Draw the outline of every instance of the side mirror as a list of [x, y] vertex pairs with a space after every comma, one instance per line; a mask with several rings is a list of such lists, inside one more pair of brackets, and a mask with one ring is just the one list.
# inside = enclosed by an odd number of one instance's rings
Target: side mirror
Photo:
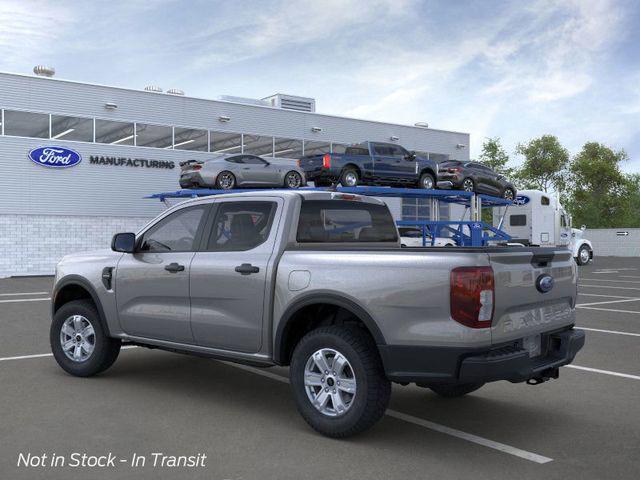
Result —
[[405, 159], [411, 161], [413, 161], [416, 157], [416, 152], [414, 151], [410, 151], [406, 156], [405, 154]]
[[135, 249], [135, 245], [136, 239], [134, 233], [126, 232], [128, 233], [119, 233], [115, 234], [112, 240], [111, 247], [113, 251], [125, 253], [134, 253]]

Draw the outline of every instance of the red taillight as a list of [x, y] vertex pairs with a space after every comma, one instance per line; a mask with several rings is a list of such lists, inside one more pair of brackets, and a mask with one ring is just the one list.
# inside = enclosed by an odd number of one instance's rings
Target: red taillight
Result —
[[457, 167], [455, 168], [451, 168], [447, 169], [449, 173], [456, 173], [461, 171], [461, 168], [457, 168]]
[[323, 168], [330, 168], [331, 166], [331, 155], [327, 153], [323, 155]]
[[494, 275], [491, 267], [459, 267], [452, 270], [450, 276], [450, 308], [452, 319], [470, 328], [487, 328], [491, 327], [494, 309]]
[[200, 165], [196, 164], [191, 167], [192, 170], [200, 170], [202, 167], [202, 165]]

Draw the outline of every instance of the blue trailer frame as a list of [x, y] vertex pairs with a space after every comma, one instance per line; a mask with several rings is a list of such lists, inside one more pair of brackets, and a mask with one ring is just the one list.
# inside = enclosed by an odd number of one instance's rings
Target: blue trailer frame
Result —
[[[378, 187], [305, 187], [298, 190], [309, 191], [330, 191], [367, 196], [424, 199], [431, 199], [435, 201], [463, 205], [470, 210], [470, 220], [433, 220], [421, 221], [401, 220], [396, 222], [398, 226], [415, 226], [421, 228], [423, 246], [428, 246], [430, 236], [431, 245], [435, 245], [435, 239], [443, 232], [449, 233], [458, 246], [485, 246], [491, 241], [500, 241], [507, 242], [512, 239], [507, 233], [482, 221], [481, 216], [482, 208], [507, 207], [514, 202], [502, 198], [470, 192], [451, 190], [431, 190], [404, 188]], [[233, 189], [229, 190], [209, 189], [185, 189], [172, 192], [163, 192], [150, 195], [144, 198], [158, 199], [166, 203], [166, 199], [184, 199], [251, 191], [271, 191], [279, 189], [259, 189]]]

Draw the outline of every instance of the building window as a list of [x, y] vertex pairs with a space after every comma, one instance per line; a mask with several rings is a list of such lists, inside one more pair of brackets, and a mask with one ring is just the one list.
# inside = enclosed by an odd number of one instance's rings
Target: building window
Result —
[[344, 154], [348, 146], [347, 144], [333, 143], [331, 145], [331, 153], [342, 154]]
[[205, 130], [191, 129], [178, 127], [174, 127], [174, 149], [185, 150], [199, 151], [208, 152], [208, 132]]
[[331, 144], [328, 142], [308, 141], [304, 140], [304, 156], [311, 155], [320, 155], [326, 153], [331, 153]]
[[172, 148], [172, 139], [173, 133], [171, 127], [158, 125], [136, 123], [136, 133], [135, 137], [137, 146], [160, 148]]
[[281, 138], [275, 138], [274, 141], [275, 146], [274, 153], [274, 157], [283, 158], [289, 158], [298, 159], [303, 156], [303, 144], [302, 140], [289, 139]]
[[210, 152], [216, 153], [227, 154], [242, 153], [242, 135], [240, 134], [219, 132], [210, 131]]
[[4, 110], [4, 134], [11, 136], [18, 136], [49, 139], [49, 115], [45, 114], [8, 110]]
[[243, 137], [244, 148], [243, 152], [248, 154], [257, 155], [269, 156], [273, 156], [273, 137], [261, 136], [244, 134]]
[[51, 115], [51, 139], [57, 139], [73, 141], [93, 142], [93, 119], [58, 115]]
[[95, 124], [95, 141], [98, 143], [125, 145], [134, 145], [134, 124], [132, 123], [107, 120], [96, 119]]

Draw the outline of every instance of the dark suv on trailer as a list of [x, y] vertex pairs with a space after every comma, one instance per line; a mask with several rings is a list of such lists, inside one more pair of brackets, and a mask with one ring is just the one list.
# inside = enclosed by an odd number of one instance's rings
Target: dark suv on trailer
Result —
[[489, 167], [476, 162], [466, 162], [455, 160], [449, 160], [439, 163], [438, 182], [438, 188], [450, 188], [502, 197], [511, 200], [515, 199], [516, 193], [516, 188], [505, 176], [496, 172]]
[[347, 147], [344, 154], [329, 153], [306, 156], [299, 160], [299, 166], [304, 170], [307, 180], [313, 181], [316, 186], [325, 186], [339, 182], [344, 186], [351, 187], [362, 185], [404, 186], [431, 189], [436, 188], [436, 182], [438, 171], [438, 167], [436, 162], [425, 157], [417, 155], [396, 144], [377, 142], [366, 142]]

